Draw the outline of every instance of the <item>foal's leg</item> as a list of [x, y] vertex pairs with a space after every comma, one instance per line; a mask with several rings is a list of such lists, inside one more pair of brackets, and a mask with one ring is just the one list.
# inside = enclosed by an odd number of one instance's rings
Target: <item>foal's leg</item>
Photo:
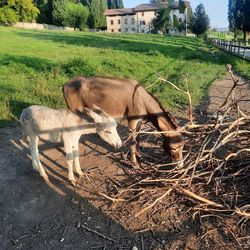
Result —
[[74, 157], [74, 166], [76, 171], [79, 176], [82, 176], [83, 174], [83, 173], [80, 166], [79, 157], [79, 143], [77, 142], [74, 147], [73, 155]]
[[36, 136], [32, 137], [30, 137], [30, 148], [32, 159], [32, 164], [34, 169], [38, 170], [40, 175], [45, 181], [49, 181], [48, 177], [39, 159], [38, 144], [39, 138]]
[[73, 169], [74, 156], [73, 151], [74, 150], [72, 144], [71, 145], [70, 141], [64, 141], [64, 145], [66, 156], [66, 160], [68, 167], [68, 179], [74, 187], [76, 185], [76, 181], [74, 176]]
[[72, 185], [74, 186], [76, 185], [76, 181], [73, 170], [74, 156], [74, 141], [72, 144], [72, 137], [71, 139], [69, 135], [68, 136], [64, 136], [63, 140], [64, 142], [64, 147], [66, 155], [66, 160], [68, 167], [68, 178]]
[[35, 154], [38, 154], [38, 149], [36, 149], [35, 144], [35, 140], [34, 142], [35, 138], [33, 137], [34, 138], [29, 137], [30, 142], [29, 143], [29, 148], [32, 160], [32, 165], [34, 170], [39, 171], [39, 168], [36, 162], [35, 158], [36, 158]]
[[138, 124], [140, 120], [130, 120], [129, 123], [130, 130], [132, 131], [131, 140], [130, 150], [131, 156], [131, 161], [134, 168], [137, 169], [139, 168], [139, 164], [138, 164], [136, 155], [137, 147], [137, 143], [136, 139], [137, 135], [133, 133], [138, 132], [140, 126]]

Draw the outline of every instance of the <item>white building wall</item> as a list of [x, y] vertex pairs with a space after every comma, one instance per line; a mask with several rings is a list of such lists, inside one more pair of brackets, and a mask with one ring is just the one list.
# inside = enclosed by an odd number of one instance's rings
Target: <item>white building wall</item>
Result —
[[156, 12], [154, 11], [146, 11], [142, 12], [137, 12], [136, 15], [138, 30], [139, 33], [144, 33], [149, 32], [152, 28], [152, 22], [155, 17]]
[[[179, 22], [184, 22], [185, 20], [185, 14], [184, 13], [180, 13], [178, 9], [174, 9], [170, 12], [172, 12], [172, 19], [175, 14], [177, 18], [178, 18]], [[180, 18], [181, 20], [182, 21], [179, 20]]]
[[[107, 31], [110, 32], [120, 32], [137, 33], [135, 32], [142, 33], [146, 33], [151, 31], [152, 29], [152, 24], [153, 20], [156, 16], [157, 11], [146, 11], [142, 12], [138, 12], [134, 15], [111, 16], [106, 16], [107, 24]], [[180, 14], [178, 9], [175, 9], [171, 11], [172, 18], [173, 20], [173, 15], [176, 15], [179, 21], [184, 22], [185, 20], [185, 14], [181, 13]]]
[[107, 16], [106, 21], [107, 19], [107, 31], [110, 32], [121, 32], [121, 16]]
[[122, 20], [121, 23], [121, 30], [122, 32], [135, 33], [137, 32], [137, 27], [136, 16], [134, 15], [124, 15], [126, 16], [122, 16], [121, 19]]

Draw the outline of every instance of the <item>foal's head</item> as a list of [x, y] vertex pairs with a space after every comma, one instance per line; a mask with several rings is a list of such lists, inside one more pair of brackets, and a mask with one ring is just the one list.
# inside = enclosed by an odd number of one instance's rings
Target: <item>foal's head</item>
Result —
[[118, 148], [122, 146], [122, 142], [119, 135], [117, 131], [117, 123], [113, 117], [109, 116], [103, 111], [101, 109], [94, 105], [93, 110], [86, 108], [85, 109], [86, 113], [92, 118], [93, 118], [94, 122], [98, 124], [97, 128], [97, 132], [100, 137], [105, 141], [116, 148]]

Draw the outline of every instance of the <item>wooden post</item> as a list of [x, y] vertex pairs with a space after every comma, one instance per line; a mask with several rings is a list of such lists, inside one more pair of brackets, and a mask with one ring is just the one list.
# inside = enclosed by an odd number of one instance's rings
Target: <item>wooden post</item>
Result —
[[244, 60], [246, 57], [246, 51], [247, 41], [245, 41], [244, 51], [243, 56]]

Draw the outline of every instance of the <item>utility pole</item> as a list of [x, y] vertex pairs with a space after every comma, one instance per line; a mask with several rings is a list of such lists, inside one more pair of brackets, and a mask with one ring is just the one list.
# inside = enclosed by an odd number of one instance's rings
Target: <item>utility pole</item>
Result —
[[187, 9], [189, 8], [185, 8], [185, 36], [187, 36]]

